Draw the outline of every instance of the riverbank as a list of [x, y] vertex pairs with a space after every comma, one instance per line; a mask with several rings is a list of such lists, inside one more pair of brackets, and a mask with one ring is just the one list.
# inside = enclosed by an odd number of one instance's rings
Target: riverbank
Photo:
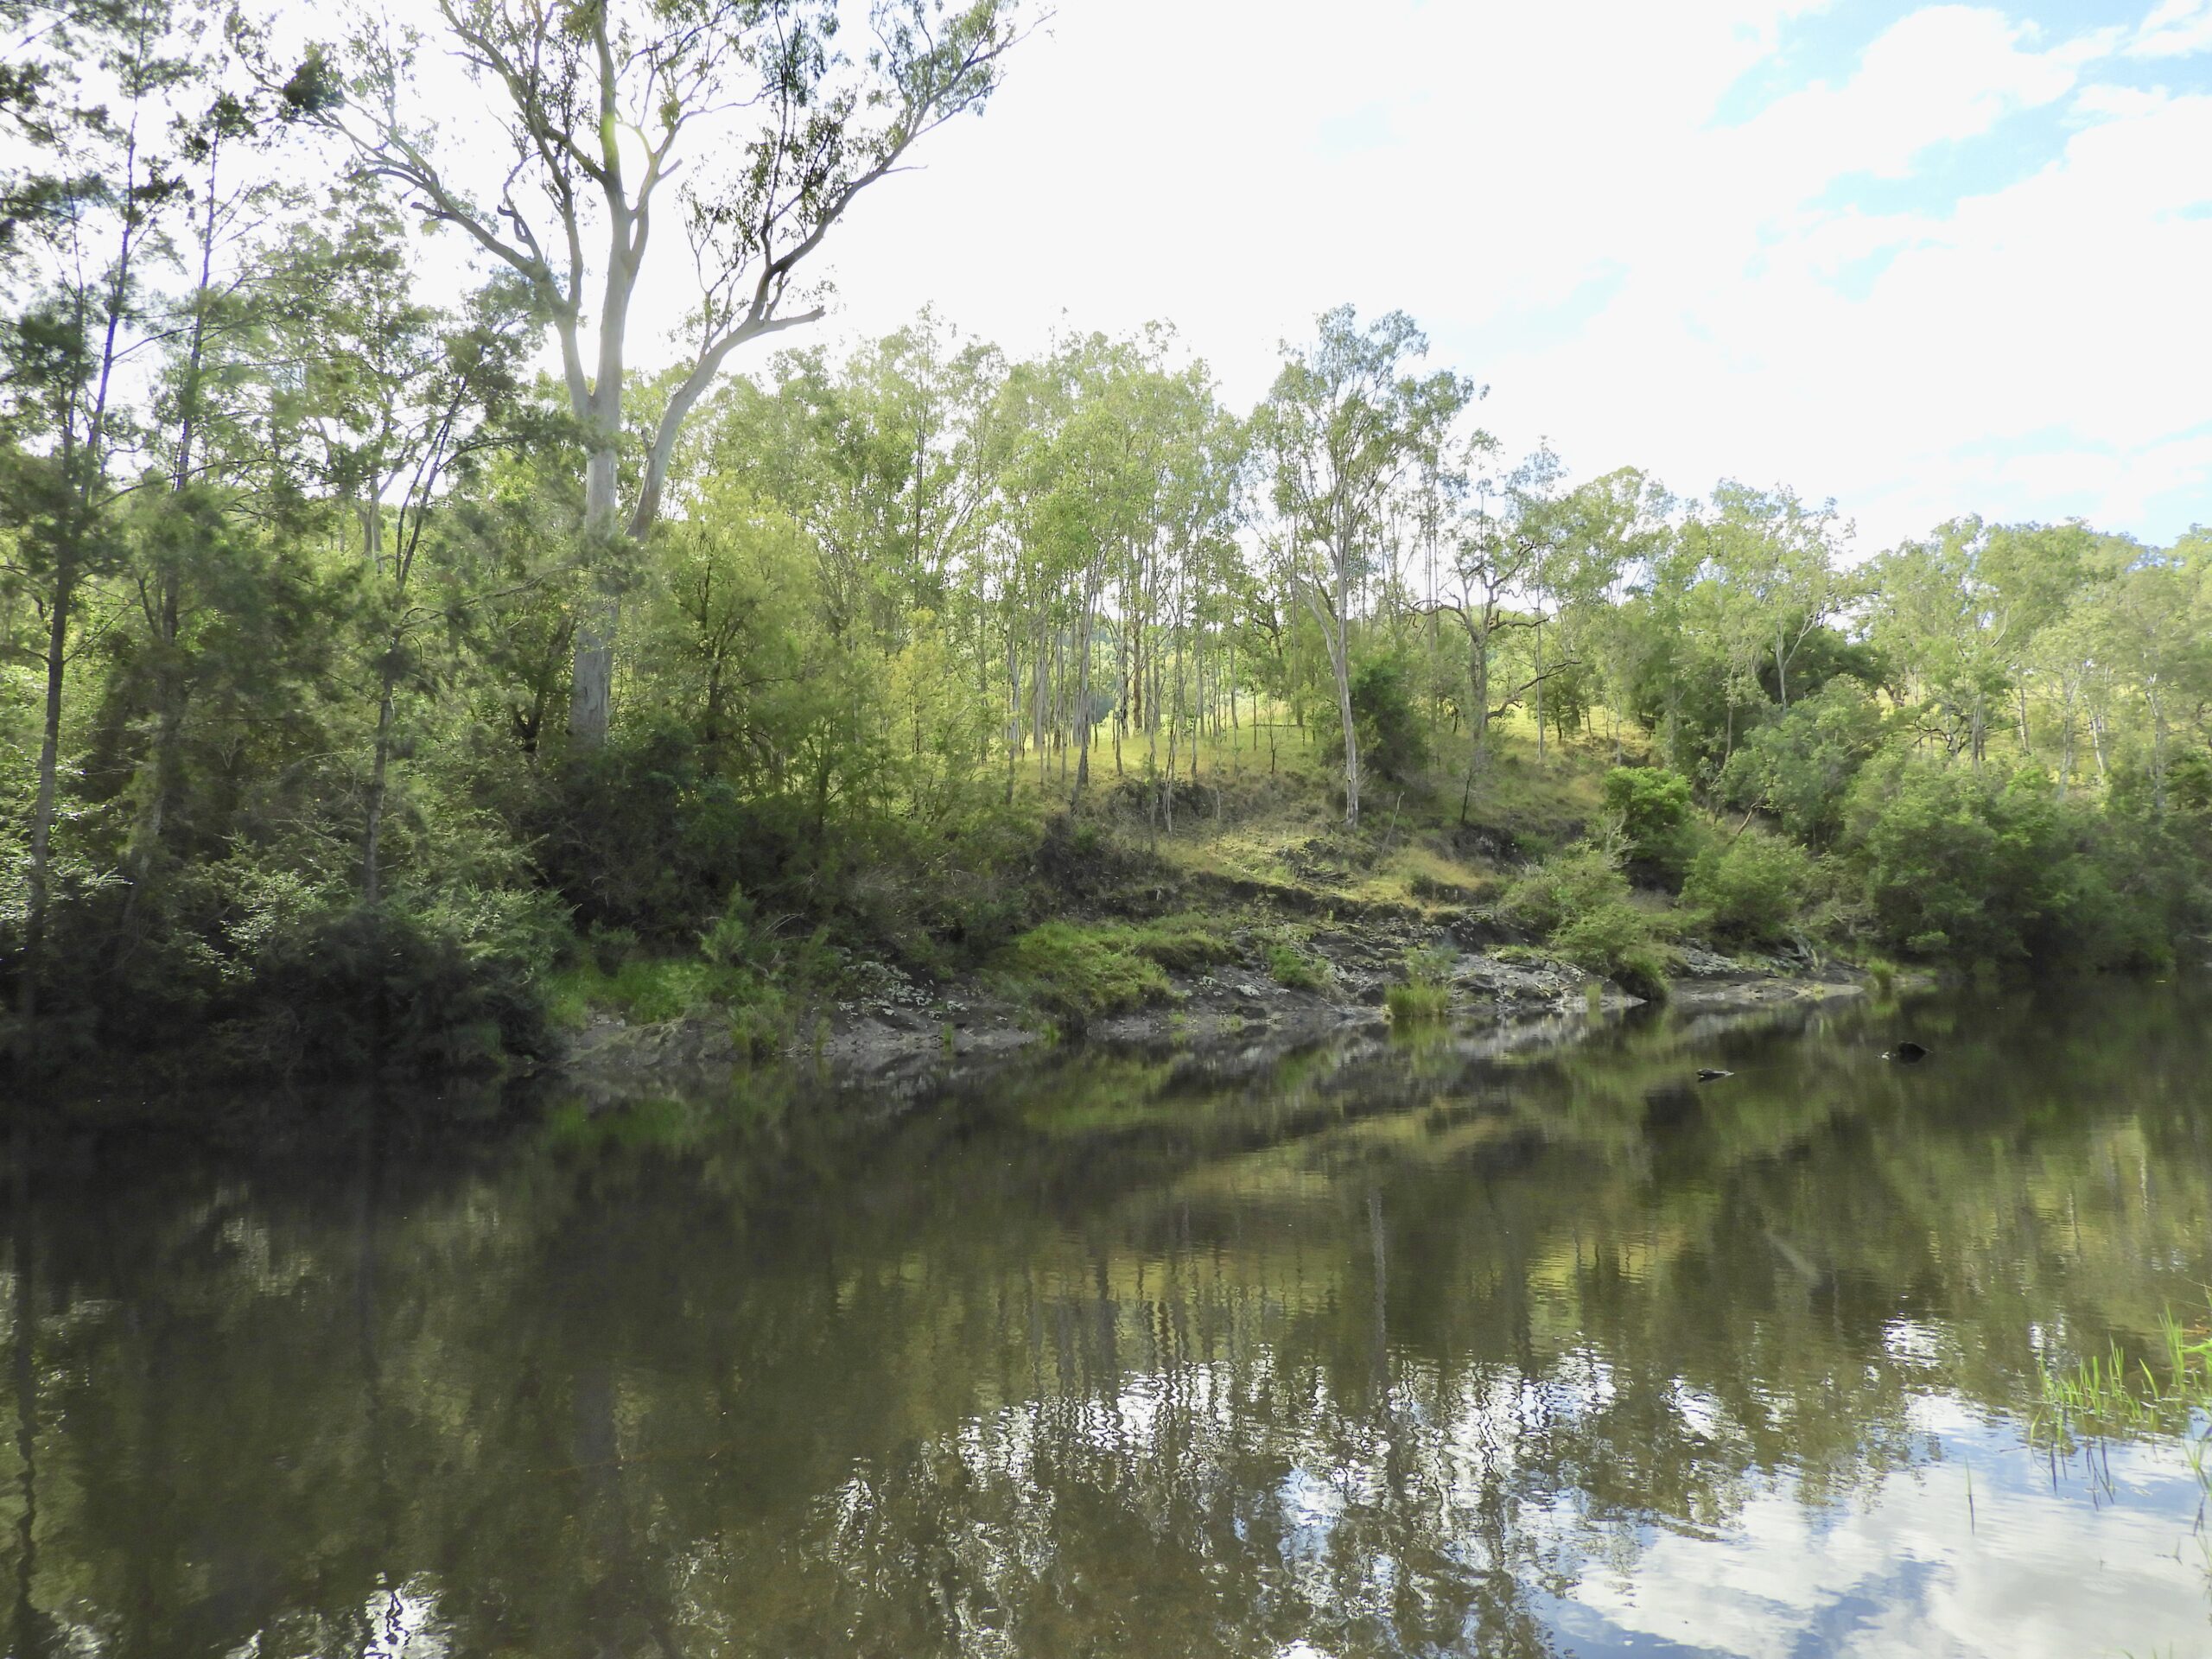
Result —
[[[111, 1045], [37, 1094], [48, 1099], [151, 1097], [225, 1084], [455, 1079], [550, 1087], [607, 1101], [697, 1083], [725, 1086], [745, 1068], [792, 1064], [859, 1081], [976, 1070], [1039, 1046], [1300, 1042], [1395, 1023], [1471, 1027], [1612, 1013], [1662, 999], [1696, 1007], [1743, 1007], [1853, 995], [1878, 981], [1799, 936], [1787, 950], [1725, 949], [1662, 887], [1634, 887], [1607, 867], [1613, 889], [1593, 901], [1630, 944], [1568, 950], [1573, 917], [1532, 917], [1522, 894], [1535, 875], [1605, 822], [1607, 755], [1578, 748], [1541, 763], [1503, 743], [1483, 791], [1466, 801], [1434, 788], [1397, 789], [1359, 830], [1345, 830], [1325, 769], [1289, 753], [1264, 769], [1222, 764], [1168, 793], [1135, 779], [1099, 781], [1075, 806], [1035, 796], [1031, 830], [995, 854], [991, 930], [951, 939], [837, 918], [751, 915], [683, 949], [598, 932], [572, 934], [537, 982], [517, 994], [543, 1011], [525, 1046], [488, 1023], [457, 1025], [434, 1046], [396, 1034], [427, 1024], [418, 988], [378, 1017], [395, 1040], [357, 1042], [343, 1065], [286, 1065], [308, 1044], [257, 1027], [211, 1027], [201, 1042], [137, 1054]], [[386, 1001], [421, 979], [404, 967], [377, 969], [372, 993]], [[895, 917], [923, 910], [918, 895], [894, 896], [882, 909]]]
[[[1261, 893], [1234, 893], [1235, 907], [1180, 913], [1166, 937], [1173, 941], [1203, 940], [1203, 961], [1162, 969], [1145, 1002], [1077, 1020], [1058, 1018], [1005, 977], [976, 974], [928, 982], [883, 964], [873, 964], [868, 991], [832, 1001], [760, 1057], [752, 1054], [718, 1010], [645, 1021], [595, 1009], [545, 1071], [558, 1086], [608, 1100], [656, 1088], [724, 1081], [763, 1061], [807, 1065], [850, 1083], [978, 1073], [1012, 1056], [1042, 1047], [1085, 1044], [1109, 1049], [1244, 1043], [1274, 1048], [1353, 1033], [1377, 1036], [1411, 1026], [1464, 1031], [1613, 1016], [1654, 1001], [1529, 943], [1498, 938], [1497, 921], [1484, 911], [1335, 903], [1317, 917], [1311, 890]], [[1694, 1013], [1743, 1011], [1861, 996], [1876, 982], [1865, 970], [1812, 953], [1732, 955], [1693, 944], [1678, 948], [1664, 1001]], [[1118, 920], [1055, 924], [1077, 940], [1142, 927]], [[1391, 1001], [1416, 972], [1433, 991], [1416, 1016]]]

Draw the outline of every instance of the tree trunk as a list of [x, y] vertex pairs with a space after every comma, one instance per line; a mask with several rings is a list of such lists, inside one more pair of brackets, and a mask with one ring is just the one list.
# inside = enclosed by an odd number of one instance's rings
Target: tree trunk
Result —
[[35, 1245], [30, 1203], [29, 1147], [19, 1124], [13, 1148], [11, 1271], [13, 1287], [12, 1374], [18, 1468], [18, 1515], [16, 1524], [16, 1574], [11, 1652], [25, 1656], [50, 1651], [53, 1630], [37, 1611], [33, 1594], [37, 1578], [36, 1546], [39, 1532], [36, 1451], [39, 1439], [37, 1339], [39, 1332]]
[[[604, 744], [611, 724], [613, 654], [620, 613], [620, 596], [604, 585], [607, 573], [601, 569], [600, 591], [587, 599], [576, 631], [570, 717], [570, 736], [582, 748], [594, 749]], [[593, 450], [587, 458], [584, 538], [592, 564], [602, 567], [620, 541], [617, 450], [611, 446]]]
[[1542, 618], [1539, 608], [1534, 629], [1534, 712], [1536, 734], [1536, 757], [1541, 766], [1545, 757], [1543, 689], [1544, 680], [1542, 653]]
[[1087, 581], [1084, 598], [1078, 650], [1077, 706], [1073, 724], [1078, 738], [1074, 795], [1079, 798], [1089, 783], [1089, 756], [1092, 733], [1090, 681], [1093, 619], [1096, 603], [1096, 582]]
[[50, 843], [56, 811], [59, 736], [61, 721], [67, 634], [74, 585], [74, 560], [65, 555], [56, 576], [49, 621], [41, 744], [29, 842], [24, 947], [17, 1001], [19, 1062], [27, 1071], [34, 1057], [37, 983], [44, 965], [44, 944], [50, 908]]
[[1352, 555], [1346, 534], [1340, 525], [1329, 548], [1335, 576], [1335, 601], [1332, 614], [1325, 615], [1325, 605], [1309, 598], [1309, 608], [1321, 625], [1336, 685], [1344, 748], [1344, 760], [1346, 798], [1345, 823], [1347, 830], [1357, 830], [1360, 799], [1360, 762], [1349, 677], [1349, 582]]
[[367, 798], [363, 849], [363, 905], [373, 908], [380, 899], [380, 834], [387, 790], [387, 774], [395, 711], [396, 669], [401, 642], [397, 634], [388, 643], [389, 653], [382, 671], [379, 703], [370, 785]]

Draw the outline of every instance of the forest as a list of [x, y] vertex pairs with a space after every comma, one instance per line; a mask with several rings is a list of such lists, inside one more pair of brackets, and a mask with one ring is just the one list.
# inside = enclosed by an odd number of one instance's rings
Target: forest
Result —
[[[1949, 520], [1888, 549], [1863, 547], [1835, 505], [1778, 484], [1579, 475], [1549, 448], [1515, 455], [1484, 430], [1485, 388], [1436, 359], [1414, 318], [1335, 308], [1292, 341], [1256, 407], [1234, 408], [1166, 323], [1122, 339], [1071, 328], [1039, 356], [1013, 357], [935, 313], [857, 346], [823, 345], [823, 250], [947, 123], [980, 115], [1035, 22], [1008, 0], [883, 0], [861, 46], [821, 0], [697, 0], [652, 7], [467, 0], [321, 44], [192, 0], [6, 0], [0, 273], [0, 978], [10, 1063], [22, 1074], [129, 1053], [239, 1073], [493, 1066], [544, 1059], [594, 998], [718, 1008], [765, 1052], [874, 963], [925, 982], [1050, 976], [1052, 942], [1095, 922], [1067, 865], [1153, 857], [1264, 809], [1352, 862], [1421, 839], [1534, 945], [1656, 995], [1688, 941], [1978, 971], [2159, 970], [2202, 957], [2212, 922], [2212, 531], [2158, 547], [2088, 525]], [[1587, 798], [1559, 834], [1515, 831], [1516, 794]], [[439, 137], [456, 86], [487, 111], [476, 143]]]

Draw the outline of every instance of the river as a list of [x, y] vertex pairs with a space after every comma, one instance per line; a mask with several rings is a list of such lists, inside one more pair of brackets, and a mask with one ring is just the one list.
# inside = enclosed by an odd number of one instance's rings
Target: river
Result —
[[[2167, 1308], [2202, 1325], [2212, 1269], [2212, 996], [2198, 987], [2108, 983], [1761, 1016], [1630, 1020], [1578, 1041], [1539, 1032], [1195, 1057], [1052, 1053], [934, 1095], [765, 1080], [725, 1094], [470, 1125], [480, 1102], [352, 1093], [224, 1103], [225, 1149], [168, 1135], [18, 1128], [8, 1158], [0, 1457], [0, 1622], [16, 1656], [1095, 1656], [2198, 1654], [2212, 1651], [2201, 1486], [2174, 1438], [2061, 1439], [2038, 1417], [2044, 1370], [2110, 1344], [2145, 1352]], [[1882, 1055], [1908, 1036], [1932, 1052], [1910, 1067]]]

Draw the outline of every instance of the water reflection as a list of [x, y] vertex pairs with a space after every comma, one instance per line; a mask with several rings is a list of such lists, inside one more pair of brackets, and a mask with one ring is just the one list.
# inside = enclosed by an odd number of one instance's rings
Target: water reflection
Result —
[[[2212, 1242], [2205, 999], [2189, 989], [2102, 989], [1744, 1024], [1646, 1022], [1573, 1047], [1465, 1041], [1205, 1060], [1065, 1057], [943, 1099], [822, 1098], [793, 1085], [596, 1116], [569, 1107], [518, 1141], [430, 1139], [418, 1116], [330, 1102], [324, 1156], [214, 1160], [141, 1146], [18, 1139], [6, 1232], [13, 1487], [0, 1497], [18, 1655], [1240, 1655], [2199, 1651], [2209, 1631], [2194, 1478], [2170, 1447], [2117, 1447], [2089, 1473], [2025, 1442], [2019, 1421], [2048, 1357], [2152, 1338], [2162, 1306], [2202, 1306]], [[1937, 1055], [1907, 1072], [1878, 1055], [1908, 1025]]]

